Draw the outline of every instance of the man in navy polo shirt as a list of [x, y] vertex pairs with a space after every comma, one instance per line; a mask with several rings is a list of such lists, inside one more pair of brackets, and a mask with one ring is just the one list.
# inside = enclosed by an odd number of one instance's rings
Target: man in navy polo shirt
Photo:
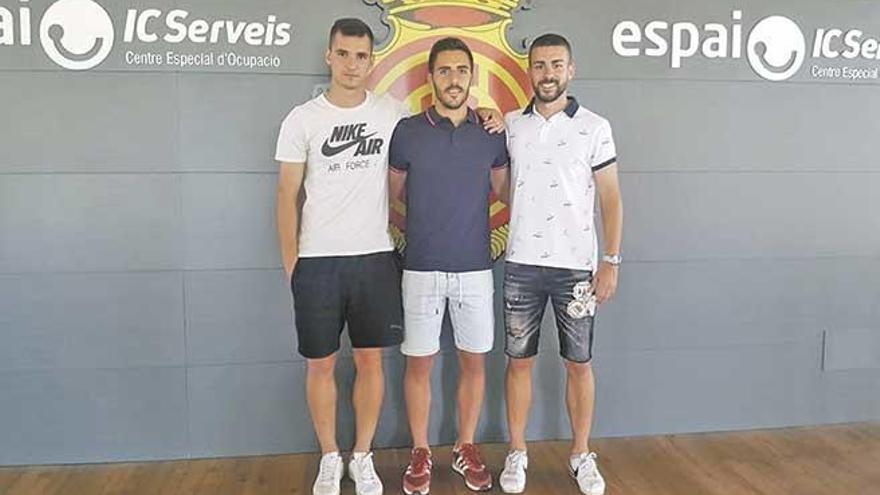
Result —
[[414, 446], [410, 463], [404, 475], [403, 490], [408, 494], [427, 494], [430, 488], [432, 462], [428, 442], [428, 425], [431, 395], [430, 378], [434, 355], [438, 352], [442, 322], [448, 302], [460, 364], [458, 395], [458, 416], [459, 436], [453, 451], [453, 469], [463, 476], [468, 489], [479, 491], [491, 489], [492, 478], [473, 442], [484, 395], [484, 355], [492, 349], [494, 329], [492, 261], [490, 255], [489, 205], [490, 187], [499, 195], [506, 181], [508, 160], [505, 134], [489, 134], [480, 124], [478, 116], [466, 104], [472, 79], [473, 57], [466, 44], [455, 38], [444, 38], [435, 43], [430, 54], [428, 79], [435, 91], [435, 105], [425, 112], [401, 121], [393, 133], [389, 154], [391, 198], [397, 197], [405, 185], [407, 213], [407, 242], [402, 283], [405, 333], [401, 350], [407, 357], [405, 388], [407, 409]]

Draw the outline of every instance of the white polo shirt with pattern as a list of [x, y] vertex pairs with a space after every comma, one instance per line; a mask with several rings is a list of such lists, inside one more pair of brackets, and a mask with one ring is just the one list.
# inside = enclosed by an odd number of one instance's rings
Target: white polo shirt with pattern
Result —
[[616, 151], [609, 122], [604, 118], [579, 105], [575, 98], [569, 97], [567, 107], [546, 120], [534, 107], [534, 101], [523, 110], [514, 111], [506, 115], [508, 146], [511, 162], [511, 221], [506, 260], [521, 264], [580, 270], [594, 270], [598, 263], [598, 246], [594, 218], [595, 190], [594, 173], [616, 163]]

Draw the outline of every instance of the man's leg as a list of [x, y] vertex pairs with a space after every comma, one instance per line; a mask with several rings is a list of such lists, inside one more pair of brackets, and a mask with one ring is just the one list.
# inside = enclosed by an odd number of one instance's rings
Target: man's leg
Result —
[[506, 398], [507, 412], [510, 440], [510, 451], [527, 451], [526, 436], [526, 431], [532, 396], [532, 373], [534, 358], [509, 358], [506, 376]]
[[473, 444], [484, 397], [485, 385], [485, 354], [492, 350], [494, 342], [494, 283], [492, 270], [450, 274], [449, 283], [446, 294], [449, 299], [451, 321], [460, 364], [457, 395], [458, 403], [458, 421], [459, 433], [456, 445]]
[[458, 401], [458, 414], [459, 432], [457, 445], [474, 443], [474, 439], [484, 398], [485, 384], [485, 355], [480, 353], [474, 353], [458, 350], [460, 369], [457, 395]]
[[475, 435], [484, 397], [485, 383], [485, 354], [491, 351], [494, 341], [494, 325], [493, 276], [491, 270], [457, 273], [450, 276], [450, 284], [447, 288], [447, 296], [450, 301], [450, 313], [460, 364], [458, 390], [458, 440], [453, 450], [453, 470], [463, 476], [466, 485], [469, 489], [477, 491], [489, 490], [492, 486], [492, 477], [483, 460], [479, 449], [475, 444]]
[[335, 371], [336, 353], [324, 358], [307, 360], [307, 373], [306, 386], [307, 400], [314, 428], [323, 454], [339, 451], [336, 439], [336, 413], [337, 391], [335, 379]]
[[339, 282], [340, 265], [338, 261], [327, 258], [303, 258], [298, 261], [291, 282], [294, 301], [295, 317], [299, 353], [307, 359], [306, 396], [313, 424], [323, 454], [339, 451], [336, 439], [336, 417], [337, 389], [335, 379], [336, 355], [340, 345], [339, 336], [344, 324], [341, 286]]
[[600, 472], [598, 467], [596, 454], [590, 451], [589, 442], [594, 406], [594, 381], [591, 364], [587, 362], [580, 363], [566, 360], [567, 380], [566, 400], [573, 433], [573, 440], [568, 465], [571, 475], [576, 481], [581, 492], [586, 495], [601, 495], [605, 493], [606, 484]]
[[571, 455], [576, 455], [590, 452], [589, 441], [594, 409], [595, 387], [591, 363], [579, 363], [566, 360], [565, 365], [567, 373], [566, 392], [566, 400], [573, 436]]
[[405, 395], [407, 412], [414, 448], [422, 448], [429, 449], [428, 436], [428, 429], [431, 398], [431, 378], [434, 356], [408, 356], [406, 360], [405, 383]]
[[404, 389], [407, 411], [414, 448], [429, 449], [428, 438], [428, 429], [431, 398], [431, 379], [434, 357], [439, 350], [439, 342], [445, 305], [445, 298], [442, 294], [446, 284], [445, 276], [438, 272], [403, 271], [402, 288], [404, 315], [404, 338], [400, 350], [406, 357], [406, 367], [404, 381]]
[[391, 252], [384, 252], [354, 257], [345, 272], [349, 297], [346, 306], [349, 336], [353, 347], [353, 358], [356, 370], [353, 394], [356, 428], [356, 436], [353, 452], [358, 455], [370, 452], [381, 410], [384, 392], [383, 348], [400, 344], [402, 337], [402, 326], [403, 322], [400, 275]]
[[504, 292], [505, 352], [509, 357], [506, 376], [506, 402], [511, 451], [526, 451], [527, 446], [525, 437], [532, 396], [532, 371], [540, 337], [540, 328], [548, 296], [543, 287], [543, 268], [539, 267], [508, 262], [505, 265]]
[[591, 365], [594, 318], [590, 297], [592, 293], [592, 274], [588, 271], [554, 269], [552, 294], [551, 298], [556, 318], [560, 343], [560, 353], [564, 359], [566, 371], [566, 402], [572, 429], [573, 437], [571, 455], [589, 454], [589, 439], [593, 417], [595, 393], [594, 379]]
[[353, 401], [356, 424], [356, 438], [353, 453], [365, 453], [370, 452], [381, 409], [384, 393], [384, 378], [381, 348], [364, 348], [360, 349], [354, 349], [353, 354], [356, 371], [353, 394]]

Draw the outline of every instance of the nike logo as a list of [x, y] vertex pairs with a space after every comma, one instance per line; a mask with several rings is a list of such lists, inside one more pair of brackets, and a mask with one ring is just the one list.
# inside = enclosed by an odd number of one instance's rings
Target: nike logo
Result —
[[364, 142], [368, 139], [377, 134], [375, 131], [374, 133], [356, 138], [354, 140], [335, 146], [329, 144], [329, 139], [324, 142], [321, 149], [322, 153], [325, 157], [332, 157], [354, 146]]

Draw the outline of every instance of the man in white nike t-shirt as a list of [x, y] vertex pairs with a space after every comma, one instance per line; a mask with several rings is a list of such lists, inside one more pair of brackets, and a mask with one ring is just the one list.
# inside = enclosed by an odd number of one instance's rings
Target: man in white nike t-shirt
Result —
[[[325, 60], [332, 76], [329, 91], [293, 109], [284, 120], [278, 137], [276, 158], [280, 163], [277, 205], [278, 230], [283, 263], [293, 294], [299, 353], [307, 359], [306, 395], [322, 454], [318, 475], [312, 489], [315, 495], [338, 495], [343, 466], [336, 440], [336, 402], [335, 363], [343, 325], [347, 324], [357, 374], [353, 394], [356, 428], [356, 437], [349, 469], [358, 495], [379, 495], [384, 488], [375, 471], [370, 450], [380, 412], [384, 389], [381, 348], [397, 345], [403, 338], [400, 273], [388, 229], [388, 146], [396, 123], [409, 111], [392, 97], [375, 95], [365, 88], [373, 62], [373, 32], [359, 19], [339, 19], [333, 24]], [[488, 129], [503, 130], [503, 120], [499, 112], [480, 111]], [[297, 208], [302, 190], [305, 197], [301, 215]]]
[[[387, 169], [389, 139], [398, 120], [407, 114], [402, 104], [389, 97], [379, 97], [365, 90], [373, 59], [373, 35], [369, 27], [358, 19], [340, 19], [332, 26], [326, 60], [332, 76], [329, 91], [293, 109], [283, 122], [277, 144], [276, 159], [280, 162], [277, 213], [283, 263], [293, 292], [299, 353], [307, 359], [306, 395], [323, 456], [312, 492], [316, 495], [338, 495], [343, 466], [336, 440], [336, 403], [335, 362], [343, 326], [347, 323], [357, 373], [353, 395], [357, 436], [348, 470], [359, 495], [380, 495], [384, 489], [375, 471], [370, 450], [380, 412], [384, 389], [381, 348], [399, 344], [402, 339], [402, 309], [399, 272], [388, 230]], [[301, 217], [297, 210], [301, 189], [305, 196]]]

